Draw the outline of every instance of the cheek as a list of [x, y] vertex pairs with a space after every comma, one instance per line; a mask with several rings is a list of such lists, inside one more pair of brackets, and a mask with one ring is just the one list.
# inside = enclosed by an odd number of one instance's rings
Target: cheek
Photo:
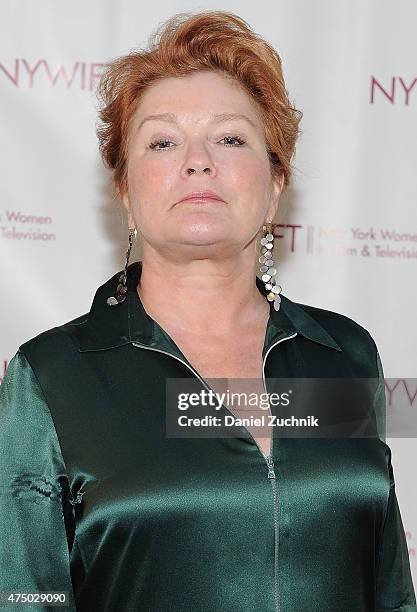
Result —
[[266, 156], [260, 148], [252, 144], [245, 147], [230, 150], [226, 149], [220, 150], [218, 157], [219, 168], [223, 167], [228, 169], [230, 171], [234, 171], [240, 173], [245, 176], [255, 176], [263, 173], [266, 165]]
[[129, 197], [135, 221], [144, 236], [152, 235], [160, 227], [166, 211], [166, 195], [173, 191], [169, 188], [173, 183], [173, 173], [167, 168], [167, 164], [154, 158], [150, 159], [143, 157], [132, 157], [128, 160], [128, 187]]
[[159, 198], [162, 193], [172, 185], [175, 169], [175, 165], [172, 160], [164, 160], [143, 157], [139, 159], [130, 159], [128, 165], [128, 172], [129, 192], [134, 201], [141, 200], [155, 199], [155, 194], [159, 194]]
[[267, 191], [270, 180], [270, 169], [267, 160], [254, 155], [243, 158], [229, 164], [223, 165], [224, 175], [230, 177], [236, 187], [244, 188], [247, 192], [260, 197]]

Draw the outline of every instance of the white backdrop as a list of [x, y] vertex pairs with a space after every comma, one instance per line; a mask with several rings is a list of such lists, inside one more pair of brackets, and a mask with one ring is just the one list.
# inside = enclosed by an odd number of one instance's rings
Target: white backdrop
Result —
[[[247, 1], [216, 3], [170, 2], [142, 3], [131, 0], [48, 1], [2, 0], [0, 27], [1, 146], [0, 219], [1, 294], [0, 381], [10, 359], [24, 340], [88, 311], [97, 286], [122, 267], [128, 231], [120, 203], [112, 195], [108, 174], [100, 163], [95, 135], [96, 105], [94, 89], [103, 66], [110, 59], [145, 44], [150, 32], [171, 14], [182, 11], [222, 8], [241, 15], [281, 53], [289, 95], [304, 113], [301, 138], [296, 151], [294, 184], [281, 205], [282, 238], [278, 241], [279, 273], [283, 291], [290, 299], [344, 313], [369, 329], [379, 348], [386, 378], [417, 378], [416, 318], [417, 306], [416, 108], [417, 6], [413, 0], [394, 3], [389, 0], [269, 0], [259, 4]], [[417, 440], [386, 438], [392, 450], [397, 494], [404, 522], [415, 585], [417, 581], [417, 532], [415, 468]], [[417, 397], [408, 409], [417, 410]]]

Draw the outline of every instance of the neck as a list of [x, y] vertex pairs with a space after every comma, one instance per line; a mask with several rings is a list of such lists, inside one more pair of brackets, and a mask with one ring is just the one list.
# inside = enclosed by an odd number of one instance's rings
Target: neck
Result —
[[256, 271], [255, 262], [248, 263], [244, 258], [232, 261], [194, 260], [178, 263], [156, 259], [148, 260], [144, 258], [142, 264], [142, 271], [138, 289], [138, 293], [147, 314], [163, 327], [185, 333], [198, 335], [231, 336], [238, 330], [264, 324], [269, 317], [270, 307], [266, 299], [257, 288], [255, 280]]

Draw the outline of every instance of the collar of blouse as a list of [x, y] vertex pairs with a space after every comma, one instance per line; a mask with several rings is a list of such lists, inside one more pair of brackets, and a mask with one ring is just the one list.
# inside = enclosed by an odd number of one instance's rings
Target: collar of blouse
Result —
[[[107, 297], [114, 294], [121, 270], [97, 289], [87, 320], [80, 330], [80, 352], [95, 351], [113, 348], [136, 342], [140, 344], [177, 354], [180, 350], [164, 331], [146, 312], [136, 290], [142, 272], [142, 261], [131, 263], [127, 270], [127, 284], [128, 290], [125, 301], [112, 308], [107, 305]], [[280, 310], [276, 311], [270, 302], [270, 315], [267, 327], [263, 352], [263, 358], [271, 346], [281, 339], [297, 333], [313, 341], [338, 351], [343, 351], [333, 337], [302, 307], [281, 294], [282, 301]], [[267, 292], [261, 280], [256, 276], [256, 286], [265, 297]]]

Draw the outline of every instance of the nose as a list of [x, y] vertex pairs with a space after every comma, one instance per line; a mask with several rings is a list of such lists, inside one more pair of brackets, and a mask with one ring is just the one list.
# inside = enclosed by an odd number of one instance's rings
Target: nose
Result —
[[193, 174], [200, 174], [213, 175], [215, 171], [215, 166], [208, 152], [203, 144], [200, 146], [189, 146], [188, 151], [183, 164], [183, 171], [186, 176], [189, 176]]

